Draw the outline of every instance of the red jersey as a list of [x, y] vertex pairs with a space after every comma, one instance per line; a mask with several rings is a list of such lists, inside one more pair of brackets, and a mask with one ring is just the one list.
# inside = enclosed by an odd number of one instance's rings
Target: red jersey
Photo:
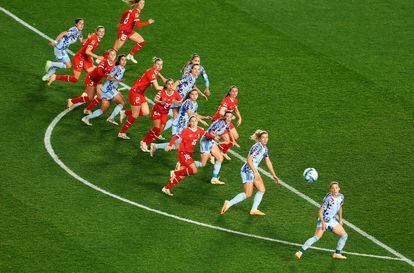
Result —
[[140, 11], [140, 10], [136, 8], [134, 9], [125, 11], [122, 15], [121, 17], [119, 29], [122, 31], [128, 32], [132, 31], [136, 22], [139, 21]]
[[99, 64], [90, 74], [90, 76], [94, 81], [98, 81], [105, 77], [110, 73], [112, 69], [115, 65], [115, 63], [113, 63], [111, 64], [105, 57]]
[[156, 81], [158, 77], [158, 73], [155, 69], [155, 67], [152, 67], [146, 71], [138, 80], [134, 82], [134, 84], [132, 88], [137, 90], [136, 91], [139, 93], [144, 94], [146, 90], [152, 83]]
[[237, 107], [238, 101], [238, 99], [236, 98], [232, 98], [229, 96], [228, 96], [224, 98], [219, 106], [217, 111], [213, 117], [212, 120], [214, 121], [221, 117], [219, 113], [221, 108], [223, 107], [227, 110], [225, 111], [234, 112]]
[[173, 100], [178, 101], [182, 99], [181, 95], [175, 90], [173, 90], [172, 94], [168, 95], [166, 90], [165, 88], [157, 94], [155, 98], [157, 100], [162, 101], [165, 103], [164, 105], [157, 103], [154, 104], [153, 110], [158, 112], [161, 114], [168, 114], [170, 109], [171, 103], [172, 105]]
[[182, 140], [179, 147], [179, 152], [183, 152], [191, 154], [193, 153], [198, 140], [204, 135], [210, 138], [215, 138], [215, 136], [210, 133], [207, 132], [203, 129], [199, 127], [192, 129], [189, 127], [187, 127], [179, 134], [173, 137], [168, 145], [172, 146], [178, 138], [179, 136]]
[[98, 48], [100, 40], [97, 35], [98, 34], [92, 34], [85, 42], [82, 47], [77, 53], [78, 54], [79, 54], [85, 59], [90, 59], [90, 56], [86, 54], [86, 50], [88, 47], [92, 49], [90, 50], [93, 52]]

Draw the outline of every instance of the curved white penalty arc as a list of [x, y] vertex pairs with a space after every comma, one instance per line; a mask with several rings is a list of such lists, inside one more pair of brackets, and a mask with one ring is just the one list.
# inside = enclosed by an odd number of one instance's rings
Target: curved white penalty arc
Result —
[[[65, 110], [55, 117], [53, 121], [49, 124], [44, 137], [44, 144], [46, 149], [49, 154], [58, 165], [70, 175], [77, 180], [87, 186], [95, 190], [113, 198], [133, 206], [161, 215], [181, 221], [204, 227], [225, 232], [247, 237], [283, 244], [285, 245], [301, 247], [302, 244], [290, 242], [282, 240], [246, 233], [221, 227], [193, 220], [178, 216], [143, 205], [107, 191], [107, 190], [101, 188], [81, 177], [64, 164], [59, 158], [57, 154], [55, 153], [51, 143], [51, 138], [53, 130], [58, 123], [69, 111]], [[360, 253], [343, 251], [343, 253], [358, 256], [390, 260], [402, 261], [402, 259], [396, 257], [384, 256]], [[313, 249], [328, 252], [332, 252], [335, 250], [316, 247], [310, 247]]]

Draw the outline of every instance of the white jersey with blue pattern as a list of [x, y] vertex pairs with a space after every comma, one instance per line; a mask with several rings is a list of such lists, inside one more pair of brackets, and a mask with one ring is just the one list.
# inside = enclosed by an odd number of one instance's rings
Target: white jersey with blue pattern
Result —
[[227, 130], [230, 130], [229, 125], [225, 120], [220, 119], [213, 122], [206, 131], [214, 135], [218, 136], [222, 134]]
[[198, 105], [197, 101], [193, 101], [190, 99], [188, 99], [183, 102], [179, 111], [179, 114], [174, 125], [180, 128], [184, 129], [187, 125], [189, 118], [188, 114], [187, 113], [189, 109], [190, 111], [190, 116], [197, 113], [198, 109]]
[[[268, 157], [268, 150], [267, 146], [262, 144], [259, 142], [258, 142], [252, 146], [248, 154], [248, 156], [252, 156], [253, 158], [253, 164], [256, 169], [258, 168], [258, 166], [262, 160], [263, 159]], [[247, 162], [245, 162], [241, 169], [243, 173], [244, 172], [252, 172], [252, 171]]]
[[119, 80], [121, 80], [123, 77], [125, 70], [126, 69], [118, 65], [113, 68], [110, 73], [110, 76], [118, 80], [119, 81], [115, 81], [107, 80], [103, 86], [102, 85], [101, 91], [106, 93], [107, 92], [115, 92], [120, 83]]
[[196, 78], [195, 78], [190, 74], [185, 74], [181, 79], [179, 84], [177, 88], [177, 90], [183, 98], [186, 96], [189, 91], [191, 91], [195, 84]]
[[61, 38], [55, 46], [58, 50], [66, 50], [70, 45], [74, 43], [79, 39], [83, 39], [83, 36], [81, 31], [79, 30], [74, 26], [75, 27], [71, 27], [67, 32], [66, 35]]
[[[203, 66], [201, 64], [200, 67], [200, 74], [202, 76], [205, 83], [205, 85], [208, 89], [209, 86], [209, 83], [208, 76]], [[189, 74], [193, 65], [193, 64], [190, 63], [184, 68], [182, 77], [183, 77], [187, 74]], [[195, 80], [197, 80], [199, 76], [199, 75], [198, 75]]]
[[323, 208], [323, 212], [322, 214], [325, 222], [329, 222], [333, 219], [340, 209], [343, 204], [344, 200], [344, 197], [340, 192], [337, 197], [335, 197], [331, 194], [329, 192], [323, 200], [323, 202], [321, 206]]

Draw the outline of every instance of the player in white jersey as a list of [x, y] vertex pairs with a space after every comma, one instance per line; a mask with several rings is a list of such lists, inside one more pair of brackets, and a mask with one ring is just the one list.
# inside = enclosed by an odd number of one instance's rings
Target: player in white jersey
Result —
[[67, 50], [69, 46], [79, 40], [82, 44], [84, 41], [82, 31], [84, 27], [84, 20], [80, 18], [75, 19], [75, 26], [70, 28], [70, 29], [59, 34], [56, 39], [49, 44], [51, 46], [54, 48], [54, 54], [57, 62], [47, 61], [45, 66], [46, 74], [42, 78], [43, 81], [47, 81], [51, 75], [55, 73], [58, 68], [70, 68], [71, 64], [70, 59], [68, 55]]
[[[326, 230], [330, 230], [331, 231], [340, 237], [338, 241], [335, 253], [331, 256], [335, 259], [345, 259], [347, 258], [340, 253], [345, 245], [348, 235], [343, 227], [342, 216], [342, 207], [344, 200], [344, 196], [339, 192], [340, 190], [338, 182], [334, 181], [330, 183], [330, 193], [326, 195], [321, 206], [319, 210], [318, 218], [315, 232], [313, 237], [309, 238], [298, 252], [295, 253], [295, 258], [300, 259], [305, 251], [321, 238]], [[338, 214], [338, 220], [334, 217]]]
[[[173, 124], [172, 131], [172, 136], [180, 134], [187, 126], [189, 120], [191, 116], [197, 117], [198, 121], [202, 123], [203, 125], [208, 126], [204, 119], [211, 119], [211, 116], [203, 116], [198, 113], [198, 105], [197, 101], [198, 97], [198, 92], [195, 88], [189, 92], [183, 100], [183, 102], [179, 111], [179, 115]], [[156, 149], [164, 149], [168, 146], [169, 142], [163, 143], [151, 144], [150, 153], [152, 157]], [[172, 149], [178, 149], [181, 139], [178, 139]], [[200, 165], [196, 167], [201, 167], [201, 165]]]
[[198, 75], [196, 79], [197, 79], [199, 75], [201, 75], [204, 81], [205, 85], [205, 89], [204, 93], [208, 96], [212, 95], [211, 94], [209, 87], [209, 81], [208, 76], [204, 68], [201, 64], [201, 59], [199, 55], [195, 53], [193, 53], [189, 61], [184, 65], [181, 71], [181, 72], [183, 76], [186, 74], [190, 73], [191, 69], [194, 64], [200, 65], [200, 74]]
[[123, 77], [125, 70], [125, 66], [127, 61], [126, 56], [122, 54], [123, 55], [119, 55], [114, 67], [111, 71], [105, 83], [101, 88], [102, 103], [101, 108], [96, 110], [92, 113], [82, 118], [82, 121], [89, 126], [93, 125], [88, 121], [103, 114], [107, 110], [109, 109], [111, 101], [113, 100], [119, 104], [114, 108], [114, 109], [107, 121], [108, 122], [115, 125], [119, 125], [114, 119], [117, 114], [122, 110], [125, 105], [125, 101], [121, 93], [120, 94], [117, 90], [119, 83], [124, 81]]
[[[212, 173], [211, 183], [218, 185], [224, 185], [225, 183], [219, 180], [219, 174], [223, 160], [223, 156], [218, 147], [217, 141], [204, 137], [200, 141], [201, 165], [205, 166], [207, 162], [211, 155], [216, 159], [214, 164], [213, 175]], [[223, 117], [215, 121], [211, 124], [207, 130], [207, 132], [211, 133], [217, 136], [221, 135], [226, 131], [230, 131], [230, 125], [233, 118], [234, 117], [232, 112], [226, 112]], [[230, 138], [233, 143], [236, 147], [239, 147], [237, 143], [233, 139], [231, 132], [230, 133]]]
[[254, 186], [258, 190], [254, 198], [253, 206], [250, 211], [251, 216], [252, 215], [262, 216], [266, 214], [257, 209], [262, 200], [265, 190], [264, 183], [258, 171], [258, 166], [262, 159], [265, 159], [265, 162], [276, 184], [279, 184], [279, 179], [276, 175], [268, 155], [268, 150], [266, 146], [268, 139], [268, 133], [262, 130], [258, 130], [250, 137], [257, 142], [251, 148], [248, 155], [247, 160], [241, 168], [241, 174], [244, 191], [235, 196], [231, 201], [225, 200], [221, 210], [222, 216], [232, 206], [252, 196]]

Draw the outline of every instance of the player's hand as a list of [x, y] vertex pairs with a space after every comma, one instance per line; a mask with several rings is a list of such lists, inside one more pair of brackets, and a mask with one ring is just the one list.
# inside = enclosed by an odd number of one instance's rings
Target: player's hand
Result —
[[279, 178], [277, 176], [273, 176], [273, 177], [275, 184], [279, 184]]
[[239, 127], [241, 125], [242, 121], [242, 120], [240, 117], [237, 122], [237, 127]]
[[238, 148], [240, 148], [240, 146], [237, 142], [233, 142], [233, 146], [234, 146]]
[[53, 41], [48, 44], [52, 47], [54, 47], [56, 45], [55, 41]]
[[206, 88], [205, 90], [205, 94], [208, 96], [212, 95], [211, 94], [210, 90], [208, 89], [210, 88]]
[[260, 175], [256, 169], [254, 172], [254, 178], [256, 179], [260, 179]]
[[167, 146], [166, 148], [165, 146], [165, 151], [168, 152], [173, 148], [171, 146]]
[[204, 119], [212, 120], [211, 119], [213, 118], [210, 116], [205, 116]]
[[341, 220], [340, 219], [339, 223], [342, 227], [343, 225], [343, 221]]
[[209, 124], [203, 120], [200, 119], [199, 122], [201, 122], [204, 126], [208, 127], [206, 126], [209, 126]]
[[148, 22], [149, 24], [153, 24], [155, 21], [153, 19], [149, 19]]

